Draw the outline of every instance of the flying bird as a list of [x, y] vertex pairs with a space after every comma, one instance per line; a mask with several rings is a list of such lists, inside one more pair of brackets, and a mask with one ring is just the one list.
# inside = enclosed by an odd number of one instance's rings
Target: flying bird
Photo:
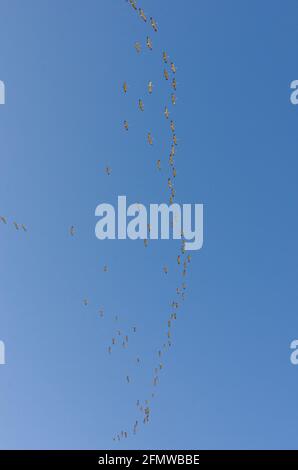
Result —
[[168, 61], [168, 57], [166, 52], [164, 50], [163, 55], [163, 59], [164, 63], [167, 63]]
[[5, 217], [1, 216], [0, 215], [0, 220], [5, 224], [7, 224], [7, 221]]
[[151, 25], [155, 32], [159, 31], [158, 30], [157, 24], [155, 20], [151, 17], [150, 19]]
[[70, 229], [70, 235], [73, 236], [74, 236], [75, 230], [74, 226], [71, 226]]
[[27, 232], [27, 229], [25, 225], [23, 223], [21, 226], [24, 232]]
[[161, 160], [157, 160], [157, 166], [158, 170], [161, 170]]
[[110, 176], [112, 171], [110, 167], [108, 165], [105, 169], [106, 174], [109, 176]]
[[165, 68], [164, 71], [164, 76], [166, 80], [169, 80], [169, 75], [167, 70]]
[[124, 127], [127, 132], [129, 128], [128, 122], [126, 119], [124, 122]]
[[123, 90], [125, 94], [127, 93], [128, 89], [127, 83], [125, 81], [123, 84]]
[[132, 7], [136, 10], [137, 10], [137, 8], [136, 1], [134, 0], [129, 0]]
[[19, 230], [19, 225], [15, 222], [13, 222], [14, 226], [15, 226], [16, 230]]
[[147, 137], [148, 139], [148, 143], [151, 145], [153, 145], [153, 139], [151, 133], [149, 132]]
[[169, 117], [169, 111], [166, 105], [164, 112], [166, 119], [170, 118]]
[[146, 43], [147, 47], [151, 50], [153, 49], [152, 41], [150, 37], [148, 36], [147, 35]]
[[139, 53], [141, 52], [141, 44], [138, 42], [135, 43], [135, 48], [138, 54]]
[[143, 112], [144, 110], [144, 105], [142, 100], [140, 98], [138, 104], [139, 109]]
[[147, 22], [147, 18], [145, 14], [143, 9], [141, 8], [139, 8], [139, 13], [140, 17], [145, 21], [143, 22]]
[[153, 90], [153, 85], [152, 81], [149, 81], [148, 86], [149, 95], [150, 94], [152, 94]]
[[176, 73], [176, 69], [177, 70], [175, 65], [172, 61], [171, 63], [171, 69], [173, 73]]
[[171, 94], [171, 100], [173, 105], [176, 105], [176, 98], [175, 94]]

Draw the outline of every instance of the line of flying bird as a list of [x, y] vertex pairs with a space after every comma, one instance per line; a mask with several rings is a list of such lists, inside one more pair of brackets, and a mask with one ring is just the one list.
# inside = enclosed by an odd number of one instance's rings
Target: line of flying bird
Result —
[[[21, 230], [25, 232], [27, 232], [27, 227], [23, 224], [18, 223], [14, 221], [13, 220], [12, 224], [15, 228], [17, 231]], [[8, 225], [8, 221], [6, 217], [2, 216], [0, 216], [0, 220], [3, 224]]]
[[[155, 396], [155, 388], [159, 385], [161, 371], [164, 369], [164, 362], [162, 359], [166, 352], [171, 348], [172, 342], [172, 328], [173, 324], [177, 319], [177, 315], [180, 305], [184, 300], [187, 287], [185, 280], [189, 263], [191, 262], [191, 257], [185, 253], [185, 239], [182, 231], [181, 236], [181, 244], [180, 251], [176, 259], [178, 268], [181, 269], [181, 284], [176, 289], [176, 298], [170, 302], [170, 313], [167, 320], [166, 337], [162, 347], [157, 352], [157, 362], [152, 375], [152, 389], [150, 393], [150, 399], [146, 399], [142, 402], [137, 399], [136, 406], [141, 415], [141, 418], [137, 418], [132, 425], [132, 434], [137, 434], [140, 423], [146, 424], [149, 422], [151, 410], [150, 405], [151, 401]], [[171, 111], [166, 104], [163, 111], [166, 121], [169, 121], [169, 127], [171, 132], [170, 151], [168, 163], [168, 167], [169, 175], [167, 179], [167, 185], [169, 192], [169, 203], [172, 204], [176, 195], [175, 188], [175, 180], [177, 173], [174, 160], [176, 155], [176, 148], [178, 145], [175, 120], [170, 119]], [[175, 63], [170, 60], [167, 53], [162, 51], [163, 75], [165, 80], [170, 83], [171, 90], [170, 95], [170, 100], [173, 107], [175, 106], [177, 101], [176, 97], [177, 85], [176, 75], [177, 71]], [[119, 328], [115, 330], [110, 343], [107, 347], [107, 352], [110, 356], [116, 346], [119, 345], [124, 349], [129, 348], [129, 335]], [[138, 8], [136, 0], [126, 0], [138, 14], [143, 21], [147, 24], [147, 16], [142, 8]], [[114, 442], [127, 438], [131, 433], [127, 430], [123, 430], [113, 437]], [[142, 98], [138, 100], [137, 107], [141, 113], [145, 112], [145, 104]], [[149, 79], [147, 87], [149, 96], [153, 94], [154, 90], [154, 83]], [[146, 47], [153, 52], [153, 42], [149, 35], [146, 38]], [[153, 146], [154, 139], [151, 131], [147, 131], [147, 141], [150, 146]], [[154, 31], [158, 32], [158, 25], [154, 19], [150, 16], [150, 23]], [[122, 87], [124, 95], [129, 94], [129, 85], [125, 80]], [[134, 47], [139, 55], [142, 50], [141, 42], [135, 42]], [[131, 375], [127, 374], [124, 379], [129, 386], [133, 381]], [[129, 132], [129, 124], [127, 119], [123, 121], [124, 131]], [[158, 159], [156, 163], [158, 171], [162, 171], [162, 159]], [[105, 172], [107, 176], [111, 176], [112, 172], [112, 168], [106, 165]], [[101, 319], [105, 318], [105, 312], [103, 308], [99, 308], [99, 316]], [[70, 230], [70, 236], [75, 236], [75, 227], [71, 225]], [[163, 266], [162, 271], [167, 276], [169, 272], [168, 266]], [[140, 364], [141, 360], [138, 354], [134, 359], [136, 364]], [[132, 326], [131, 330], [135, 335], [137, 332], [137, 326]], [[86, 308], [89, 304], [89, 299], [84, 299], [83, 303]], [[144, 242], [144, 246], [149, 247], [147, 238]], [[106, 264], [103, 269], [105, 273], [109, 270]], [[114, 319], [117, 323], [119, 318], [115, 315]], [[172, 225], [177, 221], [174, 217]], [[147, 229], [150, 231], [150, 224]]]

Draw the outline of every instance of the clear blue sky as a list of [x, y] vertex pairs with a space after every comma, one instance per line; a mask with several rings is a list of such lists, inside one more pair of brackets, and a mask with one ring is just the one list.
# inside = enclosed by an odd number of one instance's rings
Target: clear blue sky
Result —
[[[0, 215], [8, 216], [9, 226], [0, 225], [0, 338], [6, 343], [7, 365], [0, 368], [0, 448], [129, 448], [158, 449], [297, 448], [297, 403], [298, 369], [291, 365], [289, 343], [298, 337], [297, 258], [297, 136], [298, 110], [290, 102], [290, 82], [297, 78], [298, 4], [293, 0], [187, 0], [142, 0], [142, 8], [159, 22], [157, 35], [137, 17], [125, 0], [2, 0], [0, 7], [0, 79], [6, 81], [6, 105], [0, 107], [0, 148], [1, 162]], [[203, 249], [193, 255], [186, 300], [175, 326], [172, 351], [164, 360], [164, 368], [152, 407], [150, 423], [126, 441], [114, 444], [111, 438], [121, 430], [131, 431], [135, 419], [139, 419], [135, 403], [148, 397], [158, 349], [166, 334], [166, 320], [177, 283], [176, 242], [154, 241], [145, 249], [142, 242], [120, 241], [99, 242], [95, 237], [95, 207], [102, 202], [115, 202], [117, 196], [125, 193], [131, 202], [167, 202], [166, 171], [156, 172], [156, 159], [167, 160], [169, 134], [162, 111], [168, 88], [162, 76], [163, 67], [160, 52], [165, 49], [177, 65], [178, 99], [175, 114], [178, 139], [176, 188], [179, 202], [205, 203], [205, 241]], [[126, 352], [118, 348], [109, 358], [107, 348], [115, 331], [114, 315], [118, 315], [121, 331], [139, 328]], [[154, 50], [137, 55], [132, 45], [138, 40], [143, 44], [149, 31], [154, 41]], [[28, 225], [28, 233], [19, 233], [10, 225], [13, 220]], [[145, 142], [149, 126], [156, 140], [152, 149]], [[150, 78], [156, 84], [150, 100], [145, 88]], [[144, 96], [145, 114], [137, 112], [137, 99]], [[124, 96], [121, 87], [125, 79], [129, 85], [129, 95]], [[122, 131], [123, 118], [129, 120], [130, 132]], [[71, 239], [67, 229], [75, 224], [77, 235]], [[109, 178], [103, 172], [107, 164], [114, 170]], [[99, 319], [98, 309], [105, 308], [105, 319]], [[168, 277], [161, 272], [164, 264], [169, 266]], [[132, 384], [125, 383], [127, 373], [132, 377]], [[135, 356], [139, 355], [142, 363], [136, 367]], [[83, 306], [84, 297], [90, 300], [88, 307]]]

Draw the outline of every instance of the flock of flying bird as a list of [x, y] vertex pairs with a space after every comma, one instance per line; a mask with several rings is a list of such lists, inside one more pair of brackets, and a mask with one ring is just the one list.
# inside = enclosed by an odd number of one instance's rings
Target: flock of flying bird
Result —
[[[170, 302], [171, 310], [167, 322], [166, 339], [162, 346], [157, 352], [157, 361], [152, 376], [152, 384], [153, 388], [150, 394], [150, 399], [146, 399], [142, 404], [138, 399], [136, 405], [137, 409], [141, 412], [141, 423], [145, 424], [149, 422], [151, 409], [149, 404], [155, 395], [155, 389], [159, 383], [160, 372], [164, 369], [163, 357], [167, 351], [171, 348], [172, 342], [172, 328], [173, 324], [177, 319], [178, 310], [185, 298], [186, 288], [185, 276], [186, 276], [191, 257], [185, 253], [185, 240], [182, 231], [181, 236], [181, 247], [176, 259], [178, 267], [181, 271], [181, 283], [176, 289], [176, 297]], [[176, 148], [178, 144], [175, 121], [169, 118], [172, 112], [166, 103], [163, 111], [165, 119], [169, 124], [171, 138], [170, 143], [170, 150], [168, 162], [168, 172], [167, 185], [169, 192], [169, 204], [173, 204], [176, 195], [175, 188], [175, 179], [177, 175], [177, 171], [175, 165]], [[174, 62], [170, 61], [168, 54], [164, 51], [162, 52], [163, 72], [163, 77], [170, 85], [171, 90], [169, 94], [169, 100], [173, 108], [176, 106], [176, 98], [177, 84], [176, 75], [177, 69]], [[126, 0], [146, 24], [148, 20], [143, 8], [138, 8], [136, 0]], [[120, 441], [128, 437], [130, 433], [127, 431], [122, 431], [113, 437], [113, 441]], [[146, 46], [149, 51], [153, 51], [153, 42], [149, 35], [146, 36]], [[137, 418], [132, 427], [132, 433], [136, 435], [140, 423]], [[150, 23], [155, 33], [158, 32], [158, 26], [155, 20], [151, 16]], [[140, 98], [138, 102], [138, 108], [141, 112], [145, 112], [145, 108], [144, 101]], [[150, 96], [154, 91], [154, 85], [151, 79], [148, 82], [148, 92]], [[149, 146], [153, 145], [153, 134], [149, 131], [147, 133], [147, 139]], [[134, 46], [138, 55], [142, 52], [142, 46], [140, 42], [136, 42]], [[129, 84], [124, 80], [123, 87], [123, 91], [126, 96], [129, 92]], [[158, 159], [156, 163], [158, 171], [162, 171], [162, 159]], [[108, 348], [108, 352], [110, 355], [115, 344], [115, 338], [113, 338], [112, 343]], [[125, 118], [124, 123], [125, 132], [129, 132], [129, 122]], [[122, 347], [128, 347], [128, 336], [124, 336]], [[167, 275], [169, 270], [167, 266], [163, 266], [163, 272]], [[111, 169], [107, 166], [106, 171], [107, 175], [111, 175]], [[131, 383], [131, 378], [126, 376], [127, 385]], [[144, 242], [145, 247], [149, 246], [147, 238]], [[133, 333], [137, 329], [133, 326]], [[148, 230], [150, 233], [150, 225], [148, 225]], [[121, 331], [117, 332], [121, 337]], [[140, 362], [139, 356], [136, 362]]]
[[[15, 222], [12, 222], [13, 225], [17, 231], [21, 230], [25, 232], [27, 232], [27, 229], [25, 225], [24, 224], [20, 224], [14, 221]], [[0, 216], [0, 220], [3, 224], [8, 225], [8, 222], [6, 217], [2, 216]]]
[[[181, 232], [181, 250], [177, 257], [177, 264], [179, 268], [182, 267], [182, 279], [181, 284], [176, 289], [176, 298], [170, 302], [171, 312], [167, 321], [167, 332], [166, 339], [163, 345], [157, 352], [157, 362], [153, 372], [152, 379], [153, 390], [151, 391], [150, 400], [146, 399], [142, 404], [138, 399], [136, 405], [142, 417], [140, 421], [144, 424], [149, 422], [151, 409], [150, 402], [155, 396], [154, 388], [158, 385], [160, 373], [164, 366], [162, 359], [165, 353], [172, 346], [172, 325], [177, 319], [177, 313], [181, 303], [185, 298], [186, 287], [185, 278], [188, 266], [191, 260], [190, 255], [185, 255], [185, 240]], [[175, 166], [174, 159], [178, 142], [175, 123], [170, 117], [171, 112], [168, 105], [164, 105], [163, 113], [171, 131], [170, 151], [168, 163], [169, 175], [167, 181], [167, 185], [169, 192], [169, 203], [172, 204], [176, 195], [175, 190], [175, 180], [177, 173]], [[162, 54], [162, 59], [164, 68], [163, 73], [164, 79], [171, 85], [170, 102], [174, 108], [176, 104], [176, 97], [177, 85], [176, 74], [177, 70], [175, 64], [169, 60], [168, 54], [164, 51]], [[129, 345], [129, 335], [117, 329], [107, 349], [109, 355], [112, 353], [113, 349], [120, 342], [125, 350]], [[136, 0], [126, 0], [137, 13], [142, 20], [147, 24], [148, 19], [143, 9], [137, 7]], [[113, 437], [113, 441], [118, 441], [129, 436], [129, 431], [122, 431]], [[153, 52], [153, 41], [148, 35], [146, 38], [146, 47]], [[15, 229], [27, 232], [27, 228], [24, 224], [20, 224], [13, 222]], [[132, 433], [136, 434], [139, 428], [139, 420], [137, 418], [132, 427]], [[150, 21], [151, 26], [155, 33], [159, 30], [156, 22], [151, 16]], [[148, 82], [148, 92], [150, 96], [153, 93], [154, 87], [153, 83], [150, 79]], [[138, 107], [141, 112], [145, 112], [144, 101], [140, 98], [138, 103]], [[149, 145], [153, 146], [153, 137], [151, 132], [147, 132], [147, 140]], [[142, 47], [140, 42], [136, 42], [134, 46], [137, 54], [141, 53]], [[125, 95], [129, 92], [127, 81], [123, 82], [123, 91]], [[162, 171], [162, 160], [158, 158], [156, 165], [158, 170]], [[124, 120], [124, 127], [125, 131], [129, 132], [129, 124], [127, 120]], [[71, 225], [69, 232], [71, 236], [75, 236], [75, 227]], [[106, 174], [110, 177], [112, 170], [108, 165], [105, 169]], [[8, 221], [4, 216], [0, 216], [0, 222], [7, 225]], [[104, 318], [105, 313], [103, 307], [99, 311], [100, 318]], [[132, 325], [131, 330], [133, 334], [137, 334], [137, 327]], [[131, 377], [128, 374], [125, 379], [128, 385], [131, 383]], [[169, 271], [167, 266], [163, 266], [163, 273], [167, 275]], [[88, 306], [89, 300], [84, 298], [83, 302], [84, 306]], [[108, 266], [104, 264], [103, 271], [108, 272]], [[140, 364], [140, 357], [136, 356], [136, 363]], [[147, 238], [144, 242], [145, 247], [149, 246]], [[114, 319], [117, 324], [119, 319], [116, 315]], [[147, 229], [150, 231], [150, 224]]]
[[[180, 307], [185, 298], [186, 288], [185, 277], [187, 273], [188, 266], [191, 261], [191, 257], [185, 253], [185, 240], [182, 231], [181, 236], [181, 247], [176, 259], [178, 267], [181, 271], [181, 283], [176, 289], [176, 296], [170, 303], [171, 311], [167, 320], [166, 338], [164, 343], [157, 352], [157, 362], [152, 375], [152, 384], [153, 388], [150, 394], [150, 399], [147, 398], [142, 404], [140, 400], [136, 401], [136, 406], [141, 415], [141, 419], [136, 419], [132, 425], [131, 432], [136, 435], [140, 423], [146, 424], [149, 422], [151, 409], [150, 404], [151, 400], [155, 397], [155, 389], [159, 383], [160, 372], [164, 369], [163, 357], [172, 345], [172, 328], [173, 324], [177, 319], [177, 314]], [[176, 195], [175, 186], [175, 179], [177, 175], [175, 164], [176, 149], [178, 144], [175, 121], [169, 118], [172, 112], [166, 103], [163, 110], [164, 118], [168, 123], [171, 137], [170, 144], [170, 151], [168, 161], [168, 170], [167, 185], [169, 192], [169, 204], [173, 204]], [[176, 75], [177, 69], [174, 62], [170, 61], [168, 54], [164, 50], [161, 57], [163, 64], [163, 77], [170, 84], [171, 90], [169, 94], [169, 100], [173, 108], [176, 106], [176, 98], [177, 84]], [[107, 348], [108, 355], [112, 354], [113, 350], [117, 345], [121, 344], [123, 349], [129, 348], [129, 334], [117, 328]], [[146, 24], [148, 20], [143, 8], [138, 8], [135, 0], [126, 0]], [[123, 430], [113, 437], [113, 441], [120, 441], [129, 437], [130, 431]], [[146, 38], [146, 46], [148, 50], [153, 51], [153, 42], [149, 35]], [[141, 112], [145, 112], [144, 100], [140, 98], [138, 102], [138, 108]], [[149, 130], [147, 133], [147, 142], [151, 147], [153, 144], [153, 135]], [[158, 31], [158, 27], [156, 22], [151, 16], [150, 24], [156, 34]], [[150, 96], [154, 91], [154, 85], [151, 79], [148, 82], [148, 92]], [[135, 42], [134, 46], [138, 55], [142, 52], [142, 46], [140, 42]], [[125, 95], [129, 94], [129, 85], [125, 80], [123, 83], [123, 92]], [[156, 163], [158, 171], [162, 171], [162, 159], [158, 159]], [[129, 123], [126, 118], [123, 123], [125, 131], [129, 132]], [[112, 174], [112, 169], [107, 165], [105, 172], [108, 177]], [[100, 307], [99, 314], [100, 318], [104, 318], [105, 314], [104, 309]], [[75, 236], [75, 227], [71, 226], [69, 231], [71, 236]], [[127, 374], [125, 378], [127, 384], [132, 383], [132, 378]], [[133, 334], [137, 334], [137, 327], [133, 325], [130, 330]], [[163, 266], [163, 271], [166, 276], [169, 271], [168, 266]], [[89, 299], [84, 299], [83, 304], [87, 307], [89, 303]], [[103, 268], [104, 273], [108, 271], [108, 267], [106, 264]], [[148, 240], [144, 239], [144, 246], [148, 247]], [[138, 365], [140, 362], [138, 355], [135, 360]], [[115, 316], [114, 321], [118, 323], [119, 317]], [[150, 232], [150, 223], [147, 230]], [[176, 223], [174, 218], [172, 224]]]
[[[152, 381], [153, 389], [150, 395], [150, 399], [146, 399], [142, 404], [138, 399], [136, 405], [142, 416], [141, 422], [144, 424], [148, 423], [150, 418], [150, 401], [155, 396], [154, 389], [158, 385], [160, 373], [164, 366], [162, 359], [165, 353], [172, 346], [172, 325], [177, 319], [177, 313], [181, 303], [185, 298], [186, 287], [185, 278], [188, 266], [191, 260], [190, 255], [185, 255], [185, 240], [181, 232], [181, 251], [177, 257], [177, 264], [179, 268], [182, 267], [182, 281], [180, 286], [176, 287], [176, 298], [171, 301], [171, 312], [167, 321], [167, 337], [163, 345], [157, 352], [157, 363], [152, 376]], [[177, 175], [174, 160], [178, 143], [175, 122], [170, 117], [171, 112], [167, 104], [165, 105], [163, 113], [171, 131], [170, 153], [168, 162], [169, 174], [167, 181], [167, 186], [170, 193], [169, 198], [169, 203], [172, 204], [176, 195], [174, 182]], [[176, 97], [177, 85], [176, 74], [177, 70], [175, 64], [169, 60], [168, 54], [164, 51], [162, 54], [162, 59], [164, 67], [163, 74], [164, 78], [171, 86], [170, 101], [173, 107], [176, 105]], [[117, 329], [107, 350], [110, 355], [117, 343], [116, 337], [121, 339], [122, 348], [126, 349], [129, 345], [129, 335]], [[142, 20], [147, 24], [147, 16], [142, 8], [137, 8], [137, 4], [135, 0], [126, 0], [139, 15]], [[129, 431], [122, 431], [113, 437], [114, 441], [118, 441], [129, 436]], [[24, 224], [20, 224], [13, 222], [15, 229], [27, 232], [27, 228]], [[153, 42], [148, 35], [146, 38], [146, 47], [153, 52]], [[132, 433], [136, 434], [139, 427], [139, 421], [137, 418], [132, 427]], [[156, 21], [151, 17], [150, 22], [155, 33], [159, 30]], [[150, 79], [148, 82], [148, 92], [150, 96], [153, 93], [154, 87], [153, 83]], [[138, 107], [141, 112], [145, 112], [145, 108], [143, 100], [139, 98]], [[151, 132], [147, 132], [147, 140], [149, 145], [153, 146], [153, 137]], [[139, 55], [142, 50], [142, 45], [137, 41], [134, 46]], [[127, 81], [123, 82], [123, 91], [125, 95], [129, 93]], [[156, 165], [158, 170], [162, 171], [162, 160], [158, 158]], [[124, 130], [129, 132], [129, 123], [125, 118], [124, 123]], [[7, 226], [8, 222], [5, 217], [0, 215], [0, 221]], [[105, 169], [106, 174], [110, 177], [112, 170], [108, 165]], [[75, 227], [71, 226], [69, 230], [71, 236], [75, 236]], [[131, 333], [136, 334], [137, 330], [137, 326], [131, 326]], [[104, 310], [102, 307], [99, 311], [100, 318], [104, 318]], [[131, 377], [127, 374], [126, 379], [127, 384], [131, 384]], [[164, 274], [168, 274], [168, 267], [163, 265], [163, 270]], [[84, 306], [88, 306], [89, 300], [84, 298], [83, 302]], [[104, 264], [103, 271], [108, 272], [108, 266]], [[149, 246], [147, 238], [144, 242], [145, 247]], [[136, 357], [136, 363], [140, 364], [140, 357]], [[115, 316], [115, 322], [118, 322], [118, 316]], [[150, 231], [150, 224], [147, 229]]]

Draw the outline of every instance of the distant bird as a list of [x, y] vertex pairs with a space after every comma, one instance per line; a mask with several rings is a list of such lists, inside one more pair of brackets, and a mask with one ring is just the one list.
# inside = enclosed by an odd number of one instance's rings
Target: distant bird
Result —
[[127, 93], [128, 89], [127, 83], [125, 81], [123, 84], [123, 90], [125, 94]]
[[142, 99], [139, 99], [138, 106], [139, 108], [143, 113], [144, 109], [144, 105]]
[[108, 165], [105, 169], [106, 174], [109, 176], [110, 176], [112, 171], [110, 167]]
[[139, 8], [139, 13], [140, 17], [145, 21], [143, 22], [147, 22], [147, 18], [145, 14], [143, 9], [141, 8]]
[[108, 266], [106, 265], [104, 265], [103, 270], [104, 272], [108, 272]]
[[173, 177], [176, 177], [177, 173], [175, 168], [173, 168]]
[[151, 145], [153, 145], [153, 139], [151, 133], [149, 132], [147, 137], [148, 139], [148, 143]]
[[161, 160], [157, 160], [157, 166], [158, 170], [161, 170]]
[[173, 136], [173, 141], [176, 146], [178, 145], [177, 137], [175, 133]]
[[165, 68], [164, 71], [164, 76], [166, 80], [169, 80], [169, 75], [167, 70]]
[[168, 61], [168, 57], [166, 52], [164, 50], [163, 55], [163, 59], [164, 63], [167, 63]]
[[168, 274], [168, 268], [169, 267], [165, 266], [163, 268], [164, 273], [167, 274]]
[[7, 221], [5, 217], [1, 216], [0, 215], [0, 220], [5, 224], [7, 224]]
[[21, 226], [24, 232], [27, 232], [27, 229], [25, 225], [23, 224], [21, 224]]
[[74, 226], [71, 226], [69, 232], [70, 230], [70, 235], [73, 236], [74, 236], [75, 230]]
[[150, 37], [148, 36], [147, 35], [146, 43], [147, 47], [151, 50], [153, 49], [152, 41]]
[[152, 94], [153, 90], [153, 85], [152, 81], [149, 81], [148, 86], [149, 95], [150, 94]]
[[157, 24], [155, 20], [151, 17], [150, 19], [151, 25], [155, 32], [159, 31], [158, 30]]
[[175, 78], [173, 78], [172, 83], [172, 87], [176, 92], [177, 88], [177, 83]]
[[15, 222], [13, 222], [14, 226], [15, 226], [16, 230], [19, 230], [19, 225]]
[[173, 73], [176, 73], [176, 67], [174, 63], [172, 61], [171, 64], [171, 69]]
[[170, 118], [169, 117], [169, 111], [166, 105], [164, 112], [166, 119]]
[[178, 265], [182, 264], [181, 263], [181, 257], [179, 254], [177, 258]]
[[134, 0], [129, 0], [131, 5], [134, 9], [134, 10], [138, 10], [137, 9], [136, 1]]
[[84, 306], [87, 306], [89, 302], [88, 303], [88, 299], [85, 299], [83, 300]]
[[141, 52], [141, 44], [138, 42], [135, 43], [135, 48], [138, 54], [139, 53]]
[[170, 127], [173, 133], [175, 132], [175, 124], [173, 120], [171, 120], [170, 125]]
[[171, 96], [171, 100], [173, 105], [176, 105], [176, 98], [175, 94], [172, 94]]
[[128, 122], [126, 119], [124, 122], [124, 127], [127, 132], [129, 128]]

